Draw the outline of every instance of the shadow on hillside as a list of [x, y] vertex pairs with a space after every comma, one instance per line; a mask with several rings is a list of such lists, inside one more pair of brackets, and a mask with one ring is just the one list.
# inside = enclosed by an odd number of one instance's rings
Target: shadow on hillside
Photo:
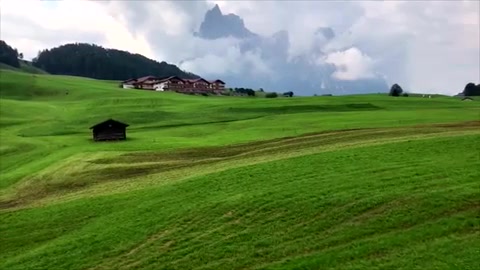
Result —
[[180, 127], [195, 126], [202, 125], [217, 124], [228, 123], [232, 122], [243, 121], [259, 119], [264, 117], [266, 116], [254, 116], [256, 117], [251, 117], [234, 119], [230, 119], [214, 121], [203, 122], [193, 123], [181, 123], [175, 124], [157, 125], [134, 128], [137, 130], [151, 129], [166, 128], [173, 128]]
[[91, 137], [86, 138], [85, 141], [96, 145], [113, 145], [117, 144], [126, 143], [133, 141], [133, 142], [139, 140], [138, 138], [133, 136], [129, 136], [128, 131], [126, 139], [122, 140], [111, 140], [99, 141], [95, 141], [92, 137], [90, 133], [89, 136]]
[[[358, 104], [323, 105], [298, 105], [290, 106], [268, 107], [238, 107], [240, 108], [231, 107], [226, 109], [228, 114], [237, 113], [239, 117], [243, 113], [247, 114], [256, 113], [261, 114], [257, 116], [214, 121], [193, 123], [184, 123], [160, 125], [149, 126], [137, 128], [139, 130], [146, 129], [169, 128], [214, 124], [218, 124], [259, 119], [270, 115], [303, 113], [314, 112], [337, 112], [360, 111], [382, 110], [384, 108], [368, 103], [360, 103]], [[218, 113], [222, 115], [222, 112]]]
[[384, 108], [379, 107], [370, 103], [359, 103], [357, 104], [349, 104], [327, 105], [294, 105], [290, 106], [270, 107], [263, 107], [241, 108], [234, 108], [234, 107], [227, 109], [230, 112], [255, 112], [259, 113], [280, 114], [292, 114], [296, 113], [317, 112], [338, 112], [359, 111], [380, 110]]

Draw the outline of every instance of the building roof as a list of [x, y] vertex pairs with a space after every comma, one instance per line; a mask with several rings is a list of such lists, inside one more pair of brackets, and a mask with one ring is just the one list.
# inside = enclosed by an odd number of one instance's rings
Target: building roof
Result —
[[119, 126], [128, 127], [129, 125], [116, 120], [109, 118], [111, 119], [106, 120], [95, 125], [89, 128], [92, 129], [108, 125], [112, 125]]
[[154, 80], [157, 82], [151, 83], [148, 84], [153, 84], [155, 83], [168, 81], [174, 79], [184, 82], [194, 83], [199, 82], [204, 82], [208, 84], [216, 83], [220, 83], [225, 84], [223, 81], [218, 79], [211, 81], [202, 78], [190, 79], [184, 79], [177, 76], [170, 76], [161, 78], [154, 76], [149, 75], [151, 76], [147, 76], [141, 77], [137, 79], [129, 79], [122, 82], [124, 83], [141, 84], [145, 84], [145, 81], [150, 80]]
[[223, 80], [217, 79], [209, 82], [211, 83], [215, 83], [216, 82], [224, 84], [226, 83], [222, 81]]
[[126, 84], [124, 83], [135, 82], [136, 80], [136, 79], [132, 78], [129, 79], [122, 82], [122, 83]]
[[[154, 78], [155, 80], [154, 82], [144, 83], [141, 84], [148, 85], [153, 85], [159, 83], [165, 82], [170, 80], [173, 79], [178, 79], [180, 81], [185, 82], [185, 80], [180, 78], [176, 76], [169, 76], [171, 77], [163, 78]], [[138, 82], [137, 83], [138, 85]]]
[[202, 78], [198, 78], [196, 79], [185, 79], [183, 80], [191, 83], [199, 82], [202, 81], [207, 83], [210, 84], [210, 82]]
[[168, 77], [164, 80], [167, 80], [176, 79], [181, 81], [184, 82], [187, 80], [181, 78], [177, 76], [171, 76], [169, 77]]
[[143, 76], [145, 77], [138, 78], [136, 81], [136, 83], [141, 83], [148, 80], [153, 79], [153, 80], [158, 79], [157, 77], [153, 76]]

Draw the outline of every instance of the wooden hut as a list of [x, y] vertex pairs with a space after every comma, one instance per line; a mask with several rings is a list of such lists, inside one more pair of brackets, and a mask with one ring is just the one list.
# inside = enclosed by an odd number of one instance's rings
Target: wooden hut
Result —
[[129, 125], [112, 119], [108, 119], [89, 128], [93, 130], [93, 137], [94, 141], [120, 140], [126, 140], [126, 129]]

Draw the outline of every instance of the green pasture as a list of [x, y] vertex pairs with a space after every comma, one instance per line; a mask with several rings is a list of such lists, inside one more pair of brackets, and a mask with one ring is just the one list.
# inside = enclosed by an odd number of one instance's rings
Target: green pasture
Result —
[[[480, 256], [480, 102], [466, 102], [448, 96], [420, 97], [391, 97], [379, 94], [342, 96], [277, 98], [249, 97], [195, 96], [118, 88], [118, 83], [77, 77], [27, 73], [0, 69], [0, 269], [477, 269]], [[129, 124], [126, 141], [98, 143], [92, 141], [89, 127], [110, 117]]]

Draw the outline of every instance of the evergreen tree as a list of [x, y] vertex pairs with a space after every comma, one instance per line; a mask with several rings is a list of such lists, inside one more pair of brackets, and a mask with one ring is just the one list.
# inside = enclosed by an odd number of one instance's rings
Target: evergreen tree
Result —
[[393, 84], [391, 88], [389, 94], [391, 96], [399, 96], [403, 93], [403, 89], [397, 84]]
[[21, 66], [20, 65], [18, 58], [18, 51], [10, 46], [4, 41], [0, 39], [0, 63], [3, 63], [17, 68]]
[[476, 85], [475, 84], [470, 82], [465, 87], [463, 93], [466, 96], [480, 96], [480, 84]]

